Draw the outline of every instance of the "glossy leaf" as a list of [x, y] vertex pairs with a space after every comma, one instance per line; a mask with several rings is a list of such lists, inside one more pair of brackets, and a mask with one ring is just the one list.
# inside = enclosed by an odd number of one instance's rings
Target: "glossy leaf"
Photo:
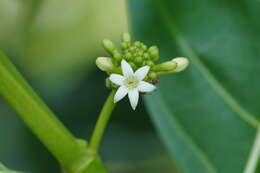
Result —
[[146, 98], [147, 107], [153, 120], [164, 143], [178, 164], [183, 173], [204, 173], [219, 172], [224, 173], [239, 172], [252, 173], [256, 171], [260, 153], [260, 130], [259, 119], [260, 111], [259, 107], [260, 83], [258, 75], [260, 71], [260, 34], [260, 3], [255, 0], [244, 1], [218, 0], [204, 0], [196, 2], [191, 0], [131, 0], [129, 3], [133, 32], [136, 38], [149, 44], [156, 44], [160, 47], [161, 59], [165, 61], [177, 56], [187, 56], [192, 63], [187, 70], [179, 74], [162, 77], [159, 82], [157, 92]]
[[24, 172], [19, 172], [11, 170], [7, 168], [0, 162], [0, 173], [26, 173]]

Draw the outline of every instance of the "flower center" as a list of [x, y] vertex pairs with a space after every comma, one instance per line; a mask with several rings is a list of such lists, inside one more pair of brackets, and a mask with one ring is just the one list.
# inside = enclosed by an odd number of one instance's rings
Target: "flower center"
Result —
[[126, 78], [124, 82], [125, 85], [127, 89], [133, 89], [137, 87], [139, 81], [138, 80], [135, 76], [130, 76]]

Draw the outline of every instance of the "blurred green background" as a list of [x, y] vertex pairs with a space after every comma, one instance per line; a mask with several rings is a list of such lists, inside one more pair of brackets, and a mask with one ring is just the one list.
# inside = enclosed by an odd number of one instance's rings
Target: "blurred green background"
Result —
[[[128, 31], [128, 20], [125, 1], [121, 0], [108, 1], [104, 0], [78, 0], [77, 2], [69, 0], [37, 0], [0, 0], [0, 47], [11, 59], [37, 92], [64, 123], [77, 137], [88, 138], [91, 133], [99, 111], [109, 91], [103, 86], [106, 75], [95, 67], [95, 57], [107, 55], [100, 44], [103, 38], [107, 37], [115, 42], [119, 42], [120, 33]], [[101, 153], [103, 159], [112, 173], [138, 173], [176, 172], [173, 166], [156, 134], [144, 107], [141, 103], [138, 107], [137, 111], [133, 112], [128, 103], [125, 99], [116, 109], [113, 115], [102, 144]], [[0, 161], [10, 168], [36, 173], [55, 173], [59, 172], [58, 164], [44, 147], [31, 133], [8, 105], [0, 97]]]

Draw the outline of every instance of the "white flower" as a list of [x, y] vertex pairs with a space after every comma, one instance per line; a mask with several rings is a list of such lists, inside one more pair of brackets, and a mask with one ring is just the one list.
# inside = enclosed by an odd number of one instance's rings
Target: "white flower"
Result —
[[146, 76], [150, 69], [150, 67], [149, 66], [145, 66], [140, 68], [134, 72], [133, 71], [130, 65], [124, 60], [122, 60], [121, 63], [121, 67], [123, 74], [123, 76], [118, 74], [111, 74], [109, 78], [113, 83], [120, 86], [117, 91], [114, 97], [114, 101], [115, 103], [119, 101], [128, 94], [129, 99], [132, 107], [135, 111], [135, 109], [138, 103], [139, 97], [139, 92], [149, 92], [153, 91], [156, 87], [153, 85], [147, 82], [142, 81]]

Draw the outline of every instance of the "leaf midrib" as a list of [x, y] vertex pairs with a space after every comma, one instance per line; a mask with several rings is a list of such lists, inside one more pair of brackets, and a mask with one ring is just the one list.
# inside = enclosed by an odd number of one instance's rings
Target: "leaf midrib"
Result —
[[252, 115], [237, 102], [228, 92], [216, 79], [211, 73], [204, 63], [203, 63], [199, 57], [192, 49], [187, 42], [180, 33], [179, 31], [173, 22], [169, 17], [169, 15], [167, 9], [162, 3], [163, 2], [159, 0], [155, 0], [158, 6], [159, 12], [169, 30], [172, 37], [172, 41], [176, 40], [179, 45], [180, 49], [189, 56], [197, 68], [205, 79], [217, 94], [231, 109], [231, 110], [237, 114], [234, 115], [236, 115], [251, 126], [257, 130], [256, 136], [246, 164], [245, 166], [244, 173], [254, 173], [255, 170], [257, 166], [256, 166], [260, 156], [260, 121], [257, 119]]
[[166, 119], [170, 120], [167, 122], [171, 124], [177, 128], [186, 144], [190, 146], [190, 148], [200, 160], [203, 164], [205, 168], [206, 169], [210, 172], [208, 173], [216, 173], [218, 172], [211, 160], [209, 158], [207, 154], [196, 144], [192, 138], [186, 131], [175, 117], [173, 116], [174, 114], [171, 110], [169, 106], [166, 102], [164, 102], [160, 93], [160, 91], [157, 91], [157, 100], [160, 105], [164, 108], [162, 109], [167, 116], [167, 117], [170, 117]]
[[257, 167], [258, 159], [259, 161], [260, 151], [260, 125], [257, 131], [253, 146], [252, 147], [251, 151], [250, 151], [248, 159], [245, 165], [245, 167], [243, 173], [254, 173]]
[[166, 7], [161, 3], [164, 1], [156, 0], [155, 1], [158, 6], [159, 12], [165, 23], [170, 32], [172, 39], [173, 43], [176, 40], [181, 50], [189, 57], [205, 79], [217, 94], [231, 109], [231, 110], [235, 112], [237, 116], [247, 123], [252, 127], [256, 129], [260, 126], [260, 121], [258, 120], [239, 104], [216, 79], [211, 73], [204, 63], [202, 62], [200, 58], [192, 49], [187, 42], [183, 37], [171, 19]]

